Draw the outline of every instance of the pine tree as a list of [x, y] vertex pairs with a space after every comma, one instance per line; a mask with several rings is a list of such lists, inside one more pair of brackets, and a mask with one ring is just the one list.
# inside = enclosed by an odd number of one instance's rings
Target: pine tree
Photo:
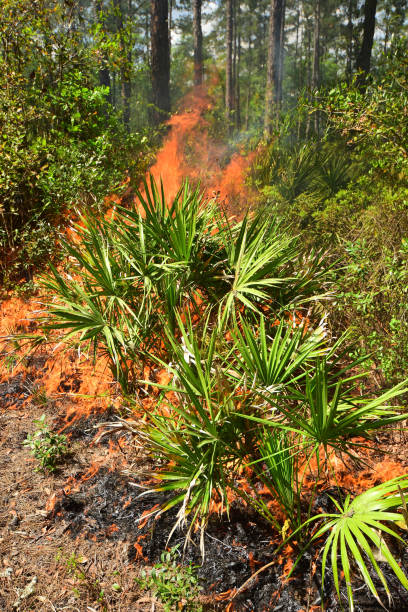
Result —
[[203, 41], [201, 19], [202, 0], [193, 0], [193, 26], [194, 48], [194, 86], [201, 86], [203, 81], [203, 47], [202, 49]]
[[151, 72], [154, 110], [153, 113], [153, 120], [155, 124], [160, 123], [170, 111], [170, 56], [168, 18], [168, 0], [152, 0], [151, 5]]
[[371, 58], [374, 37], [376, 14], [377, 4], [377, 0], [365, 0], [364, 11], [364, 15], [363, 38], [361, 48], [357, 60], [357, 64], [356, 68], [363, 73], [360, 79], [360, 83], [364, 83], [366, 75], [370, 72]]
[[284, 0], [271, 0], [270, 5], [270, 12], [268, 38], [267, 73], [265, 100], [265, 110], [264, 127], [266, 135], [270, 133], [271, 123], [273, 114], [277, 112], [280, 104], [280, 93], [279, 84], [282, 79], [280, 72], [282, 68], [281, 55], [282, 55], [283, 29], [283, 25], [285, 6]]
[[225, 97], [226, 119], [229, 127], [231, 125], [231, 121], [233, 108], [233, 44], [233, 0], [226, 0], [226, 80]]

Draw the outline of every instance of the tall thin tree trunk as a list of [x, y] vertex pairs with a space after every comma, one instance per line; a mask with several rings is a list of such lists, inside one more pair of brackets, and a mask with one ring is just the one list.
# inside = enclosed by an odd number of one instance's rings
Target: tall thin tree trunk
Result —
[[366, 77], [370, 71], [372, 49], [373, 45], [375, 26], [377, 4], [377, 0], [365, 0], [364, 11], [364, 18], [363, 39], [359, 55], [358, 55], [356, 68], [362, 72], [360, 79], [360, 84], [364, 83]]
[[[305, 61], [306, 67], [306, 88], [310, 91], [312, 84], [312, 64], [311, 60], [312, 56], [311, 48], [312, 42], [312, 34], [310, 24], [309, 16], [305, 10], [305, 4], [303, 1], [303, 7], [305, 19], [304, 35], [306, 42], [306, 57]], [[311, 116], [309, 113], [306, 122], [305, 132], [306, 138], [309, 138], [311, 126]]]
[[237, 0], [237, 12], [235, 24], [237, 40], [236, 51], [236, 57], [235, 80], [235, 93], [234, 97], [235, 99], [236, 119], [235, 123], [238, 130], [240, 129], [241, 125], [241, 116], [240, 83], [240, 76], [241, 54], [241, 11], [240, 2], [241, 1]]
[[349, 81], [351, 80], [352, 72], [353, 45], [353, 0], [349, 0], [348, 4], [348, 8], [347, 17], [348, 18], [347, 25], [347, 53], [346, 68], [347, 80]]
[[270, 5], [270, 11], [268, 40], [267, 73], [265, 103], [264, 127], [266, 135], [270, 134], [273, 114], [277, 112], [279, 101], [278, 97], [279, 93], [279, 77], [281, 46], [281, 34], [284, 4], [284, 0], [271, 0]]
[[249, 123], [249, 111], [251, 95], [251, 89], [252, 81], [251, 77], [252, 73], [252, 48], [251, 43], [252, 41], [250, 32], [248, 43], [248, 57], [247, 66], [248, 78], [246, 98], [245, 113], [245, 131], [248, 131]]
[[156, 125], [165, 119], [170, 110], [170, 66], [169, 43], [168, 12], [168, 0], [151, 0], [151, 72], [154, 110], [153, 113], [153, 120]]
[[201, 86], [203, 82], [203, 46], [202, 48], [203, 40], [202, 31], [201, 14], [202, 0], [193, 0], [193, 27], [194, 49], [194, 86]]
[[169, 42], [169, 57], [171, 57], [171, 51], [172, 37], [173, 17], [173, 0], [169, 0], [168, 22], [168, 30], [169, 32], [168, 36]]
[[[296, 16], [296, 28], [295, 49], [295, 54], [294, 63], [297, 75], [300, 71], [299, 58], [299, 41], [300, 19], [300, 12], [299, 7], [297, 7]], [[299, 83], [299, 82], [295, 84], [300, 90]]]
[[311, 59], [312, 55], [311, 48], [311, 26], [310, 28], [308, 21], [306, 25], [307, 33], [307, 49], [306, 53], [307, 57], [307, 86], [310, 91], [311, 85], [312, 70], [311, 63]]
[[385, 53], [386, 55], [389, 38], [390, 22], [390, 7], [387, 5], [385, 9], [385, 17], [384, 15], [385, 27], [384, 40], [383, 49], [384, 55]]
[[[101, 86], [108, 87], [109, 91], [106, 96], [106, 100], [109, 104], [112, 100], [111, 91], [111, 82], [109, 69], [107, 65], [107, 58], [106, 53], [103, 53], [102, 58], [102, 62], [98, 72], [99, 82]], [[96, 5], [97, 19], [98, 23], [101, 23], [102, 12], [103, 10], [102, 4], [102, 0], [97, 0]]]
[[226, 50], [227, 54], [226, 61], [226, 91], [225, 95], [226, 119], [230, 128], [233, 108], [233, 59], [232, 55], [233, 49], [233, 0], [226, 0]]
[[[130, 110], [132, 90], [131, 78], [132, 64], [132, 54], [130, 45], [127, 44], [128, 48], [126, 56], [126, 60], [122, 76], [122, 95], [124, 107], [124, 123], [128, 132], [130, 131]], [[128, 0], [128, 19], [132, 20], [133, 16], [132, 11], [132, 0]], [[122, 46], [125, 47], [125, 41]]]
[[[116, 21], [116, 25], [119, 36], [119, 40], [121, 55], [120, 71], [122, 108], [123, 114], [123, 122], [128, 132], [129, 131], [130, 117], [130, 97], [131, 93], [130, 78], [130, 66], [131, 60], [130, 51], [126, 51], [126, 45], [125, 41], [123, 17], [123, 4], [122, 0], [114, 0], [114, 5], [117, 11]], [[131, 0], [129, 0], [129, 9], [132, 8], [130, 4]]]
[[233, 99], [233, 108], [235, 109], [236, 105], [235, 94], [236, 74], [237, 54], [237, 27], [236, 10], [236, 6], [237, 0], [233, 0], [233, 42], [232, 77]]
[[[314, 90], [318, 89], [320, 82], [320, 39], [321, 17], [321, 11], [320, 0], [315, 0], [314, 30], [314, 42], [313, 59], [312, 82], [312, 87]], [[314, 124], [315, 132], [318, 133], [319, 131], [319, 115], [317, 110], [314, 114]]]
[[130, 67], [131, 60], [131, 56], [130, 51], [127, 55], [127, 65], [121, 72], [121, 92], [123, 103], [123, 121], [126, 128], [127, 132], [130, 132], [130, 112], [131, 92]]
[[285, 20], [286, 4], [286, 0], [283, 0], [282, 5], [282, 14], [280, 32], [280, 41], [279, 50], [280, 48], [279, 59], [278, 79], [277, 88], [277, 102], [278, 108], [281, 108], [282, 102], [282, 90], [283, 76], [284, 54], [285, 30]]
[[147, 64], [150, 65], [151, 61], [151, 42], [150, 38], [151, 36], [150, 19], [151, 17], [150, 12], [151, 12], [149, 8], [146, 8], [145, 14], [144, 29], [145, 44], [144, 47], [144, 57]]
[[315, 0], [314, 30], [313, 68], [312, 71], [312, 87], [315, 89], [319, 87], [320, 79], [320, 27], [321, 23], [320, 14], [320, 0]]

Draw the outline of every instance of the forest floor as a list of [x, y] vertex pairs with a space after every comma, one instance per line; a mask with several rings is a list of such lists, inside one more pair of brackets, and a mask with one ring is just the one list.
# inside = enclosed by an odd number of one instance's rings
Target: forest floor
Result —
[[[148, 516], [151, 509], [164, 501], [159, 494], [140, 496], [140, 486], [146, 479], [141, 474], [150, 464], [130, 432], [113, 427], [125, 413], [102, 359], [95, 370], [85, 356], [72, 352], [62, 352], [60, 347], [48, 345], [19, 362], [20, 353], [14, 343], [4, 342], [0, 358], [0, 611], [11, 611], [149, 611], [166, 609], [149, 591], [143, 591], [135, 580], [143, 568], [147, 570], [157, 563], [165, 547], [179, 545], [181, 563], [184, 534], [177, 531], [168, 544], [167, 539], [175, 520], [176, 510], [157, 520]], [[286, 577], [295, 557], [290, 545], [279, 556], [273, 553], [280, 541], [269, 527], [238, 504], [232, 504], [230, 521], [214, 515], [205, 538], [206, 556], [202, 562], [196, 537], [186, 548], [183, 564], [195, 563], [202, 588], [201, 604], [204, 610], [284, 610], [288, 612], [309, 612], [320, 609], [319, 547], [311, 549], [304, 557], [295, 576], [288, 581]], [[343, 480], [343, 486], [358, 490], [408, 471], [408, 437], [402, 430], [376, 439], [375, 449], [369, 456], [370, 468], [362, 468]], [[44, 415], [52, 430], [67, 434], [70, 453], [55, 473], [36, 471], [37, 462], [23, 442], [36, 428], [34, 421]], [[6, 337], [12, 332], [36, 332], [32, 319], [41, 306], [37, 297], [26, 301], [12, 297], [0, 304], [0, 336]], [[382, 609], [363, 585], [356, 585], [356, 609], [366, 612]], [[392, 609], [408, 610], [407, 594], [390, 575], [393, 594]], [[329, 575], [325, 589], [324, 610], [340, 610]], [[230, 602], [231, 596], [257, 569], [272, 561], [273, 565]], [[147, 399], [154, 402], [154, 393], [151, 387], [144, 391]], [[318, 502], [321, 507], [327, 506], [329, 496], [325, 493]], [[181, 603], [177, 609], [195, 610]], [[408, 552], [402, 560], [408, 566]]]

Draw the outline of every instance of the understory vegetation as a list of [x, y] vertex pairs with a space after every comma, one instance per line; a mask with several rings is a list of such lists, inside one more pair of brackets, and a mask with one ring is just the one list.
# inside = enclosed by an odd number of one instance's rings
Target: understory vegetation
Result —
[[[408, 415], [395, 401], [408, 390], [404, 381], [374, 398], [364, 393], [367, 355], [349, 359], [353, 351], [348, 335], [335, 339], [324, 321], [319, 321], [331, 290], [331, 264], [322, 252], [305, 252], [298, 239], [287, 233], [271, 213], [264, 210], [232, 224], [214, 201], [206, 201], [186, 184], [171, 203], [166, 202], [164, 191], [151, 180], [138, 195], [138, 206], [117, 209], [112, 219], [83, 218], [72, 239], [63, 246], [71, 264], [64, 274], [54, 268], [44, 284], [52, 298], [43, 327], [46, 334], [62, 329], [65, 340], [81, 344], [97, 354], [104, 351], [131, 407], [144, 406], [138, 398], [144, 383], [159, 388], [156, 405], [142, 421], [126, 422], [159, 466], [154, 474], [158, 490], [171, 494], [155, 515], [179, 506], [175, 528], [186, 527], [188, 537], [197, 526], [201, 531], [201, 548], [205, 556], [203, 535], [211, 512], [228, 512], [231, 500], [240, 498], [282, 535], [283, 544], [295, 537], [300, 553], [311, 541], [327, 535], [322, 564], [323, 579], [328, 558], [331, 564], [336, 588], [340, 598], [340, 574], [345, 575], [349, 605], [353, 609], [353, 591], [350, 581], [351, 566], [355, 563], [375, 598], [380, 598], [370, 570], [376, 574], [390, 597], [385, 575], [376, 561], [377, 548], [405, 588], [408, 582], [387, 539], [399, 539], [398, 528], [406, 520], [400, 510], [408, 497], [408, 478], [402, 477], [386, 482], [351, 499], [337, 482], [335, 464], [340, 456], [351, 471], [378, 432], [406, 419]], [[336, 489], [333, 513], [318, 513], [314, 502], [321, 489], [330, 485]], [[147, 365], [156, 364], [168, 374], [168, 382], [143, 380]]]
[[262, 203], [269, 205], [290, 231], [300, 234], [305, 245], [324, 249], [330, 261], [334, 263], [331, 279], [335, 299], [330, 306], [329, 324], [336, 333], [348, 329], [365, 354], [369, 355], [377, 387], [398, 382], [406, 376], [408, 361], [408, 328], [406, 295], [407, 277], [408, 188], [407, 141], [407, 49], [403, 46], [384, 59], [377, 77], [372, 79], [368, 87], [362, 90], [357, 81], [350, 85], [342, 84], [328, 92], [322, 91], [319, 99], [312, 105], [301, 105], [300, 110], [325, 118], [326, 129], [323, 137], [293, 142], [294, 118], [289, 118], [285, 128], [280, 130], [268, 145], [261, 147], [252, 169], [250, 179], [260, 190]]
[[64, 27], [70, 16], [70, 6], [57, 2], [17, 2], [9, 0], [2, 8], [0, 75], [0, 278], [3, 288], [12, 288], [21, 277], [30, 282], [35, 270], [56, 253], [57, 230], [68, 213], [73, 215], [76, 208], [97, 210], [106, 196], [122, 187], [130, 177], [142, 175], [150, 156], [139, 157], [143, 148], [146, 153], [148, 141], [144, 130], [130, 134], [125, 129], [118, 113], [109, 102], [109, 89], [97, 83], [94, 76], [97, 69], [95, 49], [82, 46], [78, 30]]
[[[142, 514], [139, 522], [171, 512], [176, 518], [168, 540], [180, 529], [187, 543], [195, 538], [205, 561], [205, 533], [213, 517], [229, 518], [237, 506], [267, 526], [276, 557], [291, 548], [293, 563], [281, 580], [292, 577], [312, 549], [320, 580], [322, 609], [328, 581], [341, 606], [353, 610], [359, 586], [382, 606], [391, 605], [393, 584], [408, 590], [407, 568], [402, 567], [402, 550], [407, 550], [408, 512], [408, 473], [382, 482], [380, 478], [347, 487], [344, 475], [359, 474], [396, 430], [405, 431], [408, 415], [408, 56], [406, 41], [406, 1], [379, 0], [377, 19], [384, 31], [374, 37], [376, 2], [217, 1], [213, 16], [206, 12], [205, 54], [201, 26], [201, 2], [141, 2], [139, 8], [118, 0], [74, 3], [57, 0], [5, 0], [0, 13], [0, 279], [1, 293], [41, 291], [41, 311], [35, 322], [7, 331], [4, 365], [9, 372], [29, 360], [19, 355], [21, 338], [37, 348], [46, 343], [77, 348], [77, 355], [107, 360], [122, 409], [112, 428], [128, 430], [150, 466], [135, 486], [163, 501]], [[178, 547], [163, 552], [162, 561], [139, 579], [139, 586], [161, 600], [166, 609], [203, 609], [195, 565], [180, 566]], [[43, 414], [23, 442], [45, 472], [58, 473], [61, 464], [71, 456], [70, 434], [52, 431]], [[102, 607], [107, 596], [98, 580], [92, 580], [75, 554], [64, 562], [78, 592], [90, 590]], [[47, 407], [47, 388], [40, 386], [21, 397], [19, 406]], [[368, 57], [361, 63], [358, 49], [370, 30], [370, 5], [374, 22]], [[162, 167], [158, 161], [159, 135], [169, 147]], [[170, 123], [170, 95], [179, 102], [190, 89]], [[231, 600], [245, 590], [246, 582], [227, 594]], [[172, 8], [178, 36], [171, 38]], [[163, 182], [155, 181], [163, 166], [167, 172]], [[251, 581], [271, 563], [254, 570]], [[219, 74], [218, 65], [226, 63], [226, 75]], [[166, 184], [180, 186], [176, 196]]]

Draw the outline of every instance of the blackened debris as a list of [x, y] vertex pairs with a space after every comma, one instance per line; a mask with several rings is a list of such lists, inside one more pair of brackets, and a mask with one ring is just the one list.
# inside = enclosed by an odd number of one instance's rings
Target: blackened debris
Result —
[[[157, 563], [165, 547], [179, 545], [180, 562], [187, 564], [191, 562], [199, 566], [198, 573], [205, 595], [213, 595], [212, 609], [225, 609], [229, 590], [240, 587], [256, 570], [269, 563], [276, 561], [269, 569], [261, 573], [252, 584], [234, 599], [234, 610], [245, 611], [282, 610], [286, 612], [298, 612], [321, 602], [320, 597], [321, 585], [318, 578], [321, 574], [320, 560], [317, 564], [317, 572], [312, 572], [312, 561], [317, 558], [322, 543], [318, 544], [304, 555], [293, 576], [288, 582], [282, 579], [286, 559], [275, 554], [277, 545], [270, 527], [238, 503], [232, 504], [229, 521], [225, 518], [214, 517], [210, 523], [205, 538], [205, 561], [202, 561], [199, 546], [199, 534], [195, 534], [183, 553], [185, 534], [177, 531], [168, 543], [168, 537], [175, 522], [177, 509], [168, 512], [157, 519], [147, 516], [154, 506], [159, 507], [166, 499], [162, 494], [156, 493], [140, 497], [139, 483], [118, 472], [101, 468], [92, 479], [83, 483], [79, 492], [74, 495], [62, 495], [52, 516], [65, 520], [72, 537], [80, 536], [100, 540], [108, 539], [129, 541], [129, 561], [142, 557], [150, 564]], [[390, 610], [408, 610], [408, 595], [385, 564], [381, 564], [381, 568], [390, 584], [393, 598]], [[384, 609], [376, 602], [362, 582], [358, 583], [356, 571], [355, 610], [361, 612], [379, 611]], [[324, 609], [328, 612], [334, 612], [340, 609], [336, 595], [332, 575], [328, 567], [323, 593]], [[385, 604], [388, 599], [377, 579], [375, 583]], [[403, 564], [408, 565], [408, 554], [406, 550], [402, 558]], [[224, 600], [217, 603], [217, 598]]]

